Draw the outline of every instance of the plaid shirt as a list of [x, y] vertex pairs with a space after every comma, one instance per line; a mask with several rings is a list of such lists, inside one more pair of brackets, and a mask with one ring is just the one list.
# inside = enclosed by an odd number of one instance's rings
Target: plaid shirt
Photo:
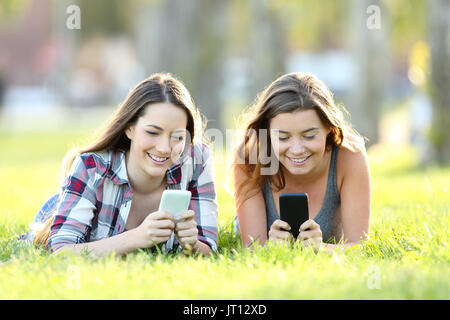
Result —
[[[76, 157], [69, 173], [63, 184], [58, 201], [54, 201], [57, 209], [54, 221], [51, 227], [46, 249], [54, 251], [65, 245], [90, 242], [113, 236], [126, 231], [125, 226], [130, 209], [133, 193], [127, 175], [124, 150], [117, 151], [105, 151], [101, 153], [84, 153]], [[210, 246], [216, 252], [218, 243], [217, 207], [214, 177], [213, 161], [208, 147], [203, 144], [195, 144], [175, 163], [166, 172], [166, 189], [173, 189], [188, 190], [193, 194], [188, 208], [194, 211], [198, 230], [198, 240]], [[178, 244], [173, 235], [165, 245], [168, 250], [174, 249]], [[43, 221], [43, 217], [48, 216], [48, 211], [52, 209], [50, 204], [45, 211], [41, 209], [41, 217], [36, 217], [34, 221]]]

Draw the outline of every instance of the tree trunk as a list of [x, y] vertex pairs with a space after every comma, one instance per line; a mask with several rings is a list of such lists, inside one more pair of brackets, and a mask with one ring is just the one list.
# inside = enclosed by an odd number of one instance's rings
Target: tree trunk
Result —
[[450, 2], [447, 0], [433, 0], [429, 2], [429, 42], [431, 49], [431, 78], [430, 89], [433, 111], [433, 116], [431, 132], [431, 143], [434, 148], [436, 161], [441, 164], [450, 163], [450, 62]]
[[74, 4], [79, 5], [78, 1], [61, 0], [53, 3], [52, 4], [52, 40], [56, 42], [57, 49], [61, 50], [57, 66], [53, 70], [49, 78], [49, 84], [50, 86], [56, 94], [58, 99], [66, 104], [71, 104], [70, 94], [69, 90], [70, 86], [70, 76], [72, 71], [79, 40], [80, 30], [69, 30], [66, 24], [69, 15], [66, 10], [69, 6]]
[[156, 4], [142, 5], [136, 24], [136, 33], [139, 45], [140, 58], [144, 63], [148, 74], [156, 72], [171, 72], [184, 83], [192, 95], [197, 106], [200, 110], [209, 120], [209, 127], [222, 129], [221, 112], [223, 104], [221, 93], [224, 55], [225, 51], [225, 43], [227, 28], [227, 1], [215, 0], [198, 0], [194, 1], [176, 0], [168, 0]]
[[284, 40], [284, 32], [279, 13], [276, 9], [270, 8], [266, 1], [254, 0], [250, 0], [251, 25], [249, 42], [250, 46], [250, 89], [253, 98], [273, 81], [278, 77], [285, 73], [285, 54], [286, 52]]
[[352, 7], [354, 8], [352, 25], [354, 53], [357, 66], [357, 81], [352, 93], [352, 102], [347, 108], [351, 115], [351, 121], [356, 129], [363, 135], [369, 139], [368, 144], [369, 146], [376, 143], [379, 138], [379, 133], [380, 111], [382, 104], [382, 98], [387, 75], [387, 66], [389, 59], [387, 56], [386, 43], [386, 34], [388, 26], [387, 21], [387, 11], [382, 5], [380, 0], [354, 0]]

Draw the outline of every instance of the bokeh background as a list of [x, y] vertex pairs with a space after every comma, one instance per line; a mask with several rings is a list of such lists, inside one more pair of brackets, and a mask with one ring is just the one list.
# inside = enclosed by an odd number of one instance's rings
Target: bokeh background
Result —
[[[261, 299], [446, 299], [450, 298], [448, 270], [450, 259], [449, 241], [450, 119], [450, 0], [60, 0], [0, 0], [0, 298], [37, 299], [72, 298], [123, 299]], [[154, 72], [171, 72], [186, 84], [200, 110], [209, 119], [208, 128], [224, 130], [239, 127], [241, 113], [267, 85], [285, 72], [313, 72], [334, 91], [336, 101], [349, 111], [349, 119], [359, 131], [369, 139], [367, 144], [373, 185], [370, 240], [362, 244], [361, 249], [331, 256], [281, 248], [273, 254], [242, 252], [231, 230], [235, 214], [234, 203], [226, 184], [229, 173], [223, 163], [224, 155], [215, 154], [216, 179], [219, 210], [219, 256], [212, 260], [160, 257], [150, 261], [144, 251], [120, 261], [107, 258], [98, 263], [88, 259], [47, 255], [44, 249], [24, 246], [17, 236], [29, 230], [29, 224], [40, 207], [59, 187], [61, 160], [70, 148], [88, 143], [95, 131], [105, 123], [133, 86]], [[374, 267], [380, 277], [380, 288], [375, 290], [368, 285]]]
[[155, 72], [171, 72], [184, 82], [201, 111], [209, 120], [208, 127], [222, 130], [225, 139], [225, 130], [239, 127], [239, 115], [267, 85], [283, 73], [301, 71], [314, 73], [330, 87], [337, 102], [349, 111], [349, 119], [360, 133], [367, 137], [372, 169], [393, 167], [423, 168], [450, 163], [450, 18], [450, 2], [446, 0], [317, 0], [189, 0], [0, 0], [0, 152], [3, 164], [11, 168], [25, 159], [52, 159], [59, 162], [69, 147], [86, 141], [88, 136], [105, 122], [135, 84]]

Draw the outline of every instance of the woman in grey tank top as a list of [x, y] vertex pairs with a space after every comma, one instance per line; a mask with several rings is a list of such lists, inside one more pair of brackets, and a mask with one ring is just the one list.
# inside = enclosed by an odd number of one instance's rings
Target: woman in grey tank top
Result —
[[274, 241], [286, 241], [291, 238], [289, 223], [280, 220], [278, 204], [278, 196], [282, 193], [302, 192], [308, 194], [309, 214], [310, 219], [301, 225], [297, 240], [306, 245], [323, 246], [325, 241], [330, 248], [342, 239], [346, 246], [356, 245], [369, 233], [371, 187], [370, 172], [362, 138], [344, 119], [342, 110], [335, 105], [332, 94], [326, 86], [312, 74], [304, 73], [293, 73], [282, 76], [276, 80], [258, 96], [258, 100], [250, 111], [250, 120], [246, 128], [246, 136], [237, 149], [233, 168], [237, 214], [243, 245], [247, 246], [257, 239], [261, 245], [267, 240]]
[[[340, 204], [340, 197], [336, 181], [336, 164], [339, 147], [333, 147], [331, 157], [327, 182], [324, 200], [320, 209], [317, 215], [313, 220], [319, 224], [322, 232], [323, 241], [332, 242], [338, 242], [342, 236], [342, 226], [340, 216], [338, 212]], [[262, 190], [266, 209], [267, 223], [267, 234], [270, 231], [270, 227], [276, 220], [281, 218], [276, 208], [269, 179], [266, 179]]]

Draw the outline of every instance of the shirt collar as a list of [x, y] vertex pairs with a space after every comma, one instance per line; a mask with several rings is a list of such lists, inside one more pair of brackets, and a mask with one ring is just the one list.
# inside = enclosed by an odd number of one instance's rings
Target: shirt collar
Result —
[[129, 183], [128, 175], [127, 174], [125, 156], [125, 151], [121, 150], [119, 150], [112, 152], [112, 153], [110, 169], [110, 176], [113, 183], [118, 184], [125, 184]]
[[172, 185], [176, 185], [180, 183], [181, 181], [181, 164], [178, 162], [176, 162], [169, 167], [166, 173], [166, 178], [167, 184]]

